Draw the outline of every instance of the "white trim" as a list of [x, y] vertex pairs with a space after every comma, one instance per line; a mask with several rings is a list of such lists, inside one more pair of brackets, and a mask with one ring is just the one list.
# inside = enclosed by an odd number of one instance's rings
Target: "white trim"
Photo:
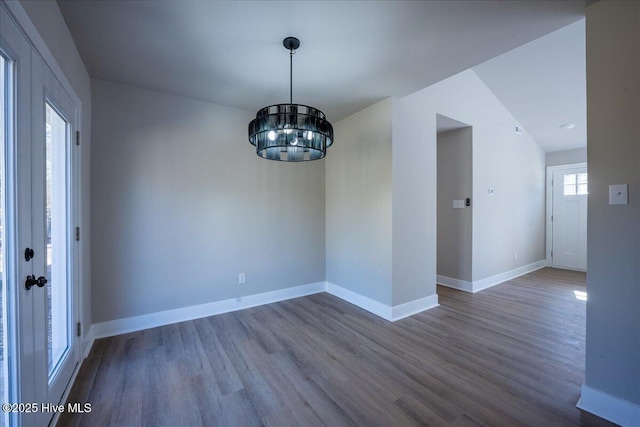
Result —
[[82, 360], [87, 357], [90, 351], [93, 346], [95, 340], [94, 333], [94, 329], [92, 324], [85, 333], [84, 338], [82, 342], [82, 356], [81, 360]]
[[391, 321], [394, 322], [432, 308], [439, 306], [437, 293], [429, 296], [395, 306], [391, 307]]
[[391, 306], [385, 304], [330, 282], [326, 282], [326, 292], [361, 308], [389, 321], [393, 321], [392, 310]]
[[[151, 328], [234, 311], [322, 292], [326, 292], [376, 315], [388, 321], [393, 322], [418, 313], [439, 306], [437, 293], [435, 294], [395, 306], [388, 305], [345, 288], [331, 282], [317, 282], [310, 284], [268, 292], [198, 305], [137, 316], [93, 324], [86, 334], [83, 343], [83, 353], [85, 358], [92, 347], [94, 339], [102, 338]], [[467, 289], [457, 288], [469, 292], [476, 292], [539, 269], [545, 267], [545, 261], [542, 260], [531, 264], [477, 281], [472, 283], [471, 290]], [[455, 288], [456, 280], [445, 276], [438, 276], [438, 283]], [[461, 283], [468, 288], [469, 282], [457, 281]]]
[[388, 321], [393, 322], [438, 306], [438, 298], [437, 294], [432, 295], [402, 304], [395, 306], [391, 306], [365, 296], [330, 282], [326, 282], [326, 292], [367, 311], [368, 311]]
[[467, 292], [473, 292], [473, 283], [471, 282], [453, 278], [441, 275], [437, 275], [436, 279], [438, 284], [455, 289]]
[[[83, 362], [82, 358], [76, 365], [69, 381], [62, 395], [60, 401], [56, 404], [61, 405], [65, 405], [66, 409], [66, 402], [70, 393]], [[49, 421], [49, 426], [56, 427], [59, 420], [60, 416], [63, 412], [59, 411], [55, 411], [53, 416], [50, 422]]]
[[326, 292], [372, 313], [384, 319], [392, 322], [438, 306], [438, 298], [436, 294], [392, 307], [337, 285], [330, 282], [318, 282], [310, 284], [279, 290], [181, 308], [93, 324], [87, 333], [83, 344], [84, 358], [88, 355], [95, 339], [107, 337], [171, 324], [244, 309], [322, 292]]
[[448, 287], [471, 293], [477, 292], [499, 284], [512, 279], [529, 273], [545, 267], [548, 262], [545, 260], [541, 260], [527, 265], [476, 281], [471, 282], [440, 275], [437, 275], [437, 284]]
[[580, 409], [586, 411], [624, 427], [640, 427], [640, 406], [588, 386], [583, 383], [580, 398], [576, 406]]
[[142, 330], [229, 312], [304, 296], [325, 291], [325, 281], [257, 294], [176, 309], [142, 315], [134, 317], [119, 319], [93, 324], [93, 333], [96, 339]]
[[31, 45], [49, 68], [67, 93], [80, 110], [82, 106], [80, 99], [74, 90], [73, 87], [46, 44], [44, 40], [31, 20], [23, 6], [19, 1], [7, 1], [3, 3], [16, 22]]
[[552, 259], [551, 254], [553, 239], [552, 223], [551, 218], [553, 211], [553, 190], [552, 185], [553, 173], [558, 170], [578, 168], [587, 168], [587, 162], [580, 162], [578, 163], [574, 163], [549, 166], [546, 167], [546, 266], [552, 267]]
[[473, 287], [472, 292], [474, 293], [499, 284], [504, 282], [529, 273], [545, 267], [546, 265], [546, 260], [542, 260], [492, 276], [473, 282]]

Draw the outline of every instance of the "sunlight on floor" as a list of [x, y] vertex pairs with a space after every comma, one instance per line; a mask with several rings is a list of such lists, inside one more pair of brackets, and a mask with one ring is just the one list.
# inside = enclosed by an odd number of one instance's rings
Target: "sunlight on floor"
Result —
[[574, 294], [576, 298], [577, 299], [583, 301], [587, 301], [587, 293], [583, 291], [580, 291], [574, 290]]

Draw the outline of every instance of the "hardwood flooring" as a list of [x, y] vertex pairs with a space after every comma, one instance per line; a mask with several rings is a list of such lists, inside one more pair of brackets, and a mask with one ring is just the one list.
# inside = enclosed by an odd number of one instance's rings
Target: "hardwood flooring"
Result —
[[548, 269], [543, 269], [473, 295], [438, 286], [440, 306], [392, 324], [328, 294], [320, 294], [178, 324], [97, 340], [81, 369], [67, 401], [93, 404], [88, 414], [63, 414], [57, 426], [352, 426], [410, 426], [417, 425], [454, 426], [604, 426], [610, 423], [575, 408], [584, 378], [585, 328], [585, 302], [577, 299], [573, 291], [585, 291], [585, 273]]

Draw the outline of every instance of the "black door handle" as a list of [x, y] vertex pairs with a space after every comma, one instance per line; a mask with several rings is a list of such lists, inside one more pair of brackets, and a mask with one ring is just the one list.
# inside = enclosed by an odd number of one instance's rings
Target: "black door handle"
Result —
[[28, 246], [25, 250], [25, 260], [28, 261], [34, 257], [34, 251], [32, 248], [28, 248]]
[[29, 275], [26, 277], [25, 286], [26, 290], [30, 290], [33, 286], [37, 286], [41, 288], [45, 286], [48, 282], [47, 278], [43, 276], [40, 276], [40, 277], [36, 279], [34, 275]]
[[34, 275], [29, 275], [26, 277], [25, 286], [26, 290], [30, 290], [33, 286], [38, 284], [38, 280], [36, 279]]

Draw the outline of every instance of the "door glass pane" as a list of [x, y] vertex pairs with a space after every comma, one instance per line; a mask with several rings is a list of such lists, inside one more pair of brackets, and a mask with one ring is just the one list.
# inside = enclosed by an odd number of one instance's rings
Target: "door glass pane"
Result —
[[[4, 227], [6, 222], [5, 207], [5, 200], [6, 194], [5, 185], [6, 181], [5, 154], [5, 149], [7, 138], [6, 120], [8, 115], [8, 74], [6, 68], [9, 62], [0, 54], [0, 301], [0, 397], [2, 403], [9, 402], [8, 389], [8, 361], [7, 344], [8, 340], [7, 327], [7, 293], [6, 291], [7, 279], [5, 263], [6, 259], [5, 253], [5, 236]], [[4, 426], [8, 425], [8, 415], [3, 411], [0, 415], [0, 426]]]
[[565, 174], [564, 177], [564, 183], [565, 185], [574, 184], [576, 183], [576, 174]]
[[53, 378], [58, 367], [68, 351], [71, 333], [69, 310], [69, 285], [67, 265], [68, 226], [67, 221], [67, 184], [66, 173], [67, 169], [68, 123], [50, 104], [46, 102], [46, 136], [45, 140], [46, 152], [45, 164], [46, 188], [46, 260], [47, 268], [46, 275], [48, 282], [46, 286], [47, 304], [47, 346], [49, 383]]
[[578, 187], [577, 194], [581, 195], [585, 195], [588, 194], [588, 177], [587, 173], [578, 173], [577, 176]]
[[587, 173], [581, 173], [577, 174], [577, 182], [580, 184], [586, 184], [588, 181], [588, 177]]

